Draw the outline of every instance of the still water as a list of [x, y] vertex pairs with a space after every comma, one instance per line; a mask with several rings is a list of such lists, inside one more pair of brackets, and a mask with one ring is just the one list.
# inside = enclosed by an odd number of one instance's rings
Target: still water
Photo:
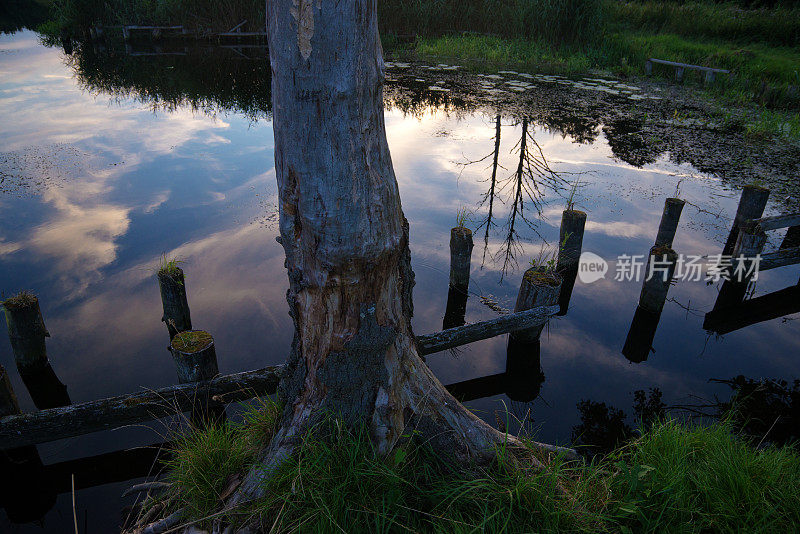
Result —
[[[6, 297], [24, 288], [37, 292], [49, 332], [48, 349], [52, 365], [74, 403], [172, 384], [176, 381], [154, 272], [162, 255], [182, 258], [194, 325], [215, 335], [220, 371], [225, 374], [284, 362], [292, 336], [284, 295], [287, 287], [282, 249], [277, 242], [277, 208], [266, 60], [246, 59], [231, 51], [197, 52], [204, 60], [198, 67], [186, 56], [65, 55], [63, 49], [43, 46], [32, 31], [0, 36], [0, 289]], [[476, 240], [465, 320], [472, 322], [497, 316], [497, 308], [512, 309], [523, 270], [557, 241], [561, 213], [570, 198], [570, 183], [579, 182], [573, 201], [589, 215], [582, 248], [610, 261], [609, 275], [588, 285], [577, 280], [567, 314], [552, 321], [541, 341], [539, 369], [516, 378], [518, 391], [509, 398], [498, 380], [482, 385], [486, 396], [467, 404], [494, 425], [496, 411], [507, 407], [544, 441], [569, 444], [582, 417], [576, 405], [587, 399], [632, 413], [635, 391], [659, 388], [667, 405], [695, 404], [731, 396], [729, 387], [708, 380], [736, 377], [793, 379], [799, 375], [797, 314], [766, 321], [719, 336], [703, 330], [704, 314], [713, 308], [720, 284], [682, 280], [671, 288], [647, 359], [635, 364], [621, 354], [636, 309], [641, 282], [614, 280], [618, 255], [646, 254], [653, 243], [665, 199], [677, 191], [687, 201], [673, 247], [683, 255], [720, 254], [741, 192], [717, 177], [658, 154], [638, 167], [613, 147], [601, 123], [561, 129], [535, 115], [498, 113], [487, 107], [465, 109], [443, 98], [416, 99], [416, 88], [403, 98], [386, 99], [386, 127], [404, 210], [410, 222], [412, 260], [416, 276], [414, 330], [419, 334], [441, 330], [448, 295], [449, 235], [458, 211], [466, 207]], [[75, 459], [164, 441], [166, 425], [153, 423], [38, 446], [43, 463], [70, 473]], [[503, 336], [427, 357], [431, 368], [447, 384], [505, 372], [507, 339]], [[121, 492], [131, 481], [105, 484], [76, 491], [77, 522], [89, 532], [108, 532], [120, 522]], [[0, 532], [67, 532], [73, 527], [71, 497], [62, 480], [57, 488], [39, 488], [44, 516], [34, 523], [15, 525], [0, 511]], [[523, 134], [533, 157], [544, 159], [569, 184], [526, 178], [520, 191], [515, 177]], [[797, 267], [784, 267], [761, 275], [754, 297], [798, 284]], [[0, 363], [9, 371], [23, 411], [36, 409], [16, 370], [7, 337], [0, 335]], [[500, 138], [494, 196], [491, 178], [499, 114]], [[771, 232], [769, 248], [777, 248], [784, 232]], [[420, 88], [436, 84], [419, 79]], [[490, 203], [493, 217], [486, 233]], [[770, 203], [768, 215], [780, 208]]]

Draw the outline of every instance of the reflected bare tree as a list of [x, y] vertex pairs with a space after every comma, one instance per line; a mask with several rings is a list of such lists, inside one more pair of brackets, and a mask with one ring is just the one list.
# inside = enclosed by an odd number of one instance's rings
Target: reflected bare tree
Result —
[[[531, 120], [525, 115], [521, 121], [521, 139], [514, 148], [519, 155], [516, 171], [499, 184], [498, 194], [506, 194], [512, 200], [507, 221], [503, 227], [504, 237], [503, 243], [494, 260], [502, 264], [501, 281], [510, 268], [516, 268], [518, 264], [517, 258], [524, 252], [520, 240], [520, 235], [517, 229], [518, 220], [535, 233], [543, 242], [548, 243], [538, 230], [538, 221], [543, 215], [542, 206], [545, 193], [548, 189], [557, 192], [565, 189], [570, 183], [550, 167], [542, 150], [529, 127]], [[538, 219], [533, 219], [526, 208], [532, 206]]]
[[512, 127], [521, 126], [520, 139], [511, 150], [518, 155], [514, 172], [504, 178], [498, 176], [499, 169], [505, 169], [500, 163], [500, 149], [502, 128], [501, 115], [497, 114], [494, 121], [493, 149], [486, 156], [460, 164], [464, 167], [491, 159], [491, 175], [483, 180], [489, 183], [488, 189], [477, 204], [477, 210], [488, 206], [488, 212], [480, 221], [476, 229], [484, 229], [484, 248], [482, 260], [482, 268], [485, 263], [489, 247], [489, 236], [493, 228], [497, 228], [496, 215], [496, 201], [509, 206], [507, 218], [502, 227], [503, 242], [500, 248], [494, 255], [493, 260], [501, 265], [501, 281], [509, 270], [517, 267], [518, 263], [517, 259], [524, 251], [520, 242], [522, 238], [519, 231], [520, 222], [542, 240], [546, 241], [538, 230], [538, 222], [543, 214], [542, 207], [545, 194], [548, 190], [558, 192], [566, 190], [570, 184], [562, 175], [567, 174], [554, 171], [550, 166], [541, 147], [534, 137], [533, 121], [526, 115], [511, 124]]
[[489, 190], [483, 196], [479, 202], [477, 208], [481, 209], [488, 203], [488, 212], [486, 217], [481, 221], [476, 230], [484, 228], [484, 247], [481, 266], [485, 264], [486, 255], [488, 250], [489, 232], [496, 224], [493, 220], [495, 195], [497, 182], [497, 173], [499, 166], [499, 159], [501, 135], [501, 115], [497, 114], [495, 120], [495, 125], [494, 146], [493, 151], [479, 160], [469, 163], [476, 163], [492, 157], [491, 174], [491, 178], [482, 181], [489, 180]]

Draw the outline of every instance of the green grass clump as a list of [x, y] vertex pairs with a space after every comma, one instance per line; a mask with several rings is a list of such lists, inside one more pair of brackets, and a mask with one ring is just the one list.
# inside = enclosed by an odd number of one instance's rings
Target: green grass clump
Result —
[[168, 276], [172, 278], [177, 278], [183, 275], [183, 271], [180, 267], [185, 261], [177, 258], [167, 258], [166, 253], [161, 255], [157, 269], [157, 274], [160, 276]]
[[[533, 468], [533, 453], [512, 456], [503, 446], [498, 449], [497, 461], [487, 467], [471, 465], [454, 468], [446, 453], [406, 439], [384, 458], [376, 455], [365, 430], [348, 430], [337, 421], [327, 421], [302, 437], [294, 455], [269, 477], [266, 498], [228, 512], [230, 520], [242, 522], [258, 515], [273, 532], [287, 532], [527, 532], [790, 532], [800, 521], [800, 457], [793, 447], [757, 449], [736, 437], [725, 423], [703, 428], [671, 421], [654, 424], [649, 430], [600, 461], [567, 463], [561, 458], [552, 459], [544, 472]], [[205, 518], [220, 508], [220, 496], [230, 479], [245, 472], [271, 433], [280, 409], [274, 404], [263, 412], [251, 411], [246, 415], [255, 426], [240, 424], [194, 432], [178, 444], [170, 476], [179, 489], [178, 501], [188, 506], [191, 519]]]
[[685, 532], [793, 532], [800, 521], [800, 457], [795, 449], [787, 447], [759, 450], [732, 435], [728, 426], [721, 424], [708, 427], [688, 427], [672, 421], [653, 427], [640, 438], [624, 447], [608, 460], [617, 473], [611, 478], [610, 490], [620, 499], [618, 522], [636, 532], [680, 531]]
[[192, 428], [174, 438], [171, 458], [166, 463], [167, 472], [166, 481], [173, 483], [172, 508], [185, 507], [187, 518], [198, 519], [206, 517], [217, 511], [221, 503], [220, 498], [234, 476], [242, 473], [251, 464], [259, 450], [271, 437], [280, 407], [268, 399], [254, 407], [247, 408], [242, 423], [210, 422], [203, 428]]

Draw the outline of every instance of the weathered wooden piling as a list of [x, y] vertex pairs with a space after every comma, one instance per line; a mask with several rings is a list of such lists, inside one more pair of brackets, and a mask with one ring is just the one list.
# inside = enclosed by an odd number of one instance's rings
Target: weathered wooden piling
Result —
[[541, 390], [541, 386], [545, 379], [541, 366], [541, 339], [529, 342], [510, 336], [508, 341], [504, 387], [506, 395], [513, 401], [526, 402], [531, 402], [537, 398]]
[[183, 384], [210, 380], [219, 374], [213, 338], [209, 333], [202, 330], [192, 330], [183, 332], [174, 337], [171, 342], [170, 347], [176, 367], [179, 383]]
[[466, 303], [467, 304], [472, 252], [474, 244], [471, 230], [462, 226], [451, 228], [450, 247], [451, 255], [447, 305], [443, 323], [444, 330], [465, 324]]
[[4, 311], [10, 340], [16, 364], [20, 372], [41, 368], [48, 362], [45, 340], [50, 335], [45, 326], [40, 309], [38, 298], [28, 291], [24, 291], [15, 296], [7, 299], [2, 304]]
[[[639, 301], [639, 306], [652, 313], [660, 313], [666, 300], [669, 287], [673, 278], [678, 255], [671, 248], [664, 246], [655, 246], [651, 248]], [[656, 269], [656, 261], [658, 264]]]
[[463, 291], [459, 288], [449, 287], [445, 313], [442, 326], [444, 330], [464, 325], [468, 297], [468, 293]]
[[651, 312], [637, 305], [637, 307], [621, 353], [632, 363], [640, 363], [646, 361], [653, 350], [652, 346], [659, 322], [661, 316], [661, 312]]
[[[43, 464], [35, 446], [30, 445], [21, 447], [0, 450], [0, 471], [3, 475], [4, 483], [0, 484], [0, 503], [13, 523], [26, 523], [40, 519], [55, 503], [56, 495], [47, 483]], [[20, 408], [7, 373], [0, 365], [0, 418], [20, 413]]]
[[747, 270], [749, 270], [752, 259], [761, 254], [766, 243], [767, 238], [766, 234], [756, 222], [752, 221], [746, 221], [739, 229], [737, 239], [732, 252], [732, 263], [736, 266], [742, 256], [745, 259]]
[[559, 235], [559, 246], [557, 262], [557, 270], [562, 278], [562, 282], [558, 302], [560, 309], [558, 316], [566, 315], [577, 275], [581, 252], [586, 220], [586, 213], [581, 211], [569, 209], [563, 211]]
[[37, 297], [29, 292], [23, 292], [3, 302], [10, 341], [18, 370], [37, 408], [44, 409], [67, 405], [71, 402], [66, 387], [59, 379], [48, 361], [45, 338], [50, 336], [45, 327]]
[[[180, 384], [207, 382], [219, 375], [217, 360], [213, 338], [208, 332], [201, 330], [189, 330], [178, 334], [172, 339], [170, 346]], [[223, 404], [206, 395], [197, 393], [191, 415], [191, 421], [196, 424], [202, 425], [211, 420], [220, 420], [224, 418], [225, 409]]]
[[748, 281], [739, 282], [734, 279], [724, 280], [719, 290], [717, 298], [713, 307], [714, 311], [728, 308], [741, 304], [746, 296], [748, 285]]
[[180, 332], [191, 330], [192, 326], [190, 312], [187, 298], [184, 271], [179, 267], [169, 264], [157, 272], [163, 310], [162, 320], [167, 326], [171, 340]]
[[71, 400], [66, 387], [60, 380], [49, 363], [46, 363], [43, 367], [20, 373], [22, 379], [37, 409], [39, 410], [71, 405]]
[[673, 243], [682, 211], [686, 201], [676, 198], [667, 198], [665, 202], [664, 209], [655, 242], [655, 246], [664, 246], [672, 248]]
[[731, 255], [734, 249], [739, 233], [739, 229], [744, 222], [750, 219], [756, 219], [762, 216], [767, 203], [770, 191], [764, 187], [753, 185], [746, 185], [743, 189], [731, 230], [722, 253], [724, 255]]
[[451, 229], [450, 248], [451, 257], [450, 268], [449, 287], [460, 288], [467, 292], [469, 283], [471, 260], [471, 254], [474, 246], [472, 232], [469, 228], [459, 226]]
[[5, 369], [0, 364], [0, 417], [20, 413], [19, 405], [8, 375]]
[[[557, 305], [563, 279], [559, 273], [545, 266], [530, 267], [524, 274], [520, 287], [515, 307], [515, 313], [537, 307]], [[515, 337], [518, 341], [531, 342], [538, 340], [545, 325], [544, 324], [527, 329], [511, 333], [511, 337]]]
[[569, 209], [563, 211], [559, 234], [559, 245], [557, 261], [557, 269], [559, 273], [570, 268], [577, 266], [579, 262], [582, 248], [582, 244], [586, 220], [586, 213], [581, 211]]

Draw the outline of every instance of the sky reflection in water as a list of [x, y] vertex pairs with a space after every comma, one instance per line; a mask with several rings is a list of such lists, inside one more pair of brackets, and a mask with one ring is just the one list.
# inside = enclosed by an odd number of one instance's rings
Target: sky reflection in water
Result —
[[[269, 120], [222, 112], [213, 116], [183, 108], [160, 112], [135, 99], [82, 90], [59, 49], [40, 46], [33, 32], [0, 36], [0, 169], [6, 177], [0, 188], [0, 289], [7, 295], [25, 287], [38, 293], [51, 337], [47, 343], [52, 365], [76, 402], [172, 384], [176, 375], [169, 355], [154, 270], [161, 254], [183, 258], [194, 326], [209, 330], [215, 337], [222, 374], [284, 362], [292, 329], [284, 296], [287, 285], [282, 248], [275, 242], [277, 214], [272, 132]], [[718, 288], [697, 281], [672, 286], [647, 362], [629, 363], [620, 352], [636, 308], [640, 283], [613, 281], [612, 276], [589, 285], [576, 283], [568, 315], [553, 321], [541, 340], [541, 364], [545, 379], [537, 400], [525, 405], [501, 395], [468, 403], [490, 422], [504, 403], [533, 422], [541, 440], [567, 442], [578, 417], [576, 402], [590, 398], [630, 411], [634, 390], [659, 387], [668, 405], [728, 394], [728, 389], [707, 380], [737, 376], [791, 378], [797, 376], [798, 324], [777, 319], [715, 338], [702, 330], [703, 313], [712, 309]], [[721, 251], [739, 195], [718, 179], [662, 158], [638, 169], [615, 159], [602, 131], [593, 144], [580, 144], [537, 125], [533, 134], [552, 167], [582, 181], [576, 204], [589, 215], [582, 247], [612, 261], [620, 254], [646, 254], [654, 239], [664, 201], [679, 185], [687, 202], [673, 248], [684, 254], [714, 254]], [[492, 152], [495, 118], [487, 113], [458, 117], [436, 108], [412, 117], [395, 108], [386, 110], [387, 133], [406, 215], [411, 225], [412, 262], [416, 275], [414, 328], [417, 334], [440, 330], [445, 309], [449, 263], [449, 231], [459, 207], [476, 208], [489, 186], [490, 160], [464, 166]], [[500, 284], [502, 262], [492, 261], [502, 245], [510, 203], [507, 192], [495, 201], [496, 228], [489, 234], [489, 249], [483, 266], [483, 230], [477, 231], [466, 321], [486, 319], [496, 315], [477, 296], [490, 296], [503, 307], [512, 309], [522, 271], [541, 248], [536, 232], [555, 244], [565, 195], [546, 194], [536, 231], [518, 223], [524, 254]], [[427, 358], [445, 384], [505, 371], [506, 336]], [[152, 430], [128, 429], [40, 446], [45, 464], [159, 439]], [[515, 118], [502, 117], [499, 177], [506, 179], [515, 168], [521, 127]], [[119, 484], [78, 493], [97, 522], [113, 524], [118, 515], [103, 511], [103, 502], [113, 503]], [[797, 268], [772, 270], [757, 283], [757, 296], [797, 283]], [[15, 370], [7, 338], [0, 335], [0, 365]], [[25, 411], [34, 407], [15, 371], [11, 380]], [[55, 527], [67, 509], [63, 496], [45, 523]], [[485, 206], [473, 215], [476, 221], [486, 216]]]

